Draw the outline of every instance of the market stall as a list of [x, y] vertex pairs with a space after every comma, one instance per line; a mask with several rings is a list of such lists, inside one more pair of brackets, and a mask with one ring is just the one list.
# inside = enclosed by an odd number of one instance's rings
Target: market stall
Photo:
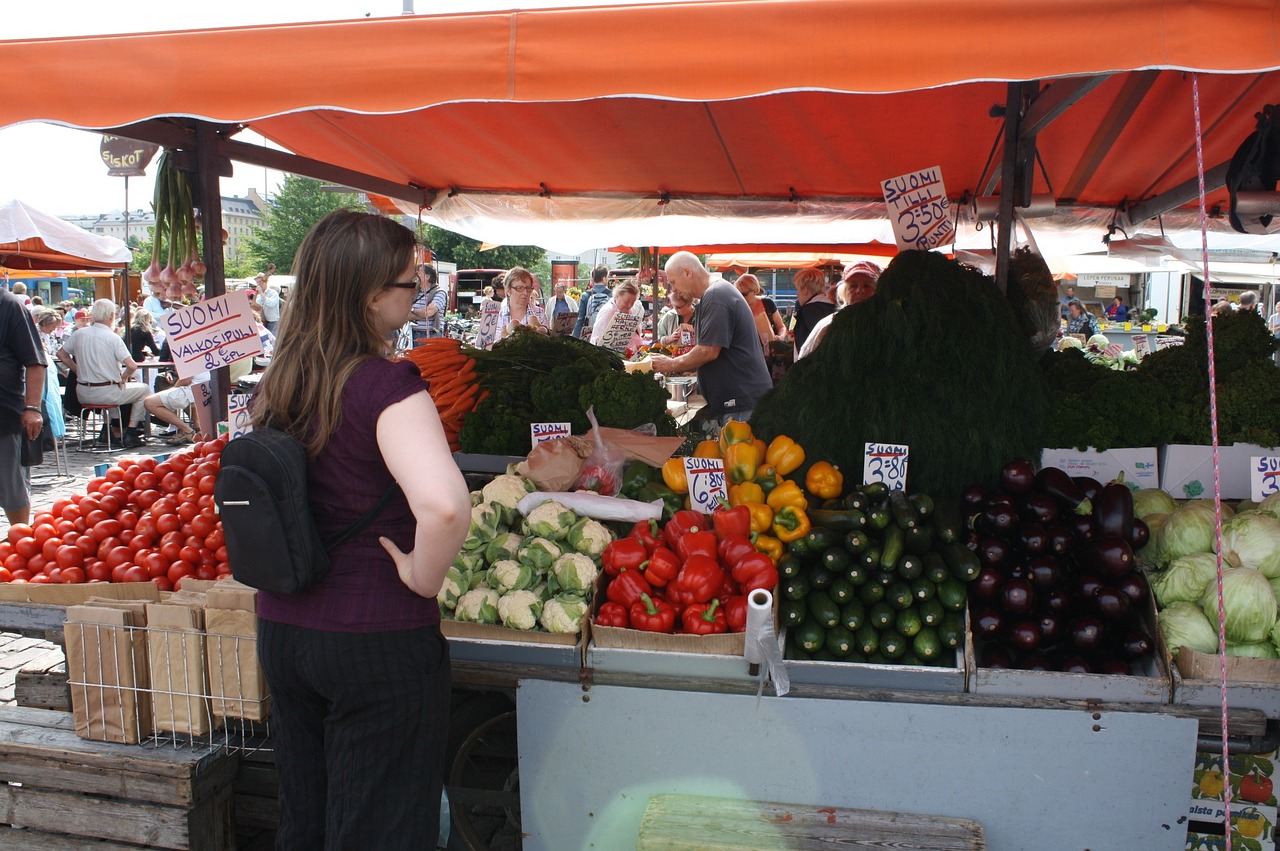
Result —
[[[1013, 209], [1051, 178], [1064, 205], [1111, 211], [1132, 228], [1195, 197], [1197, 142], [1203, 141], [1211, 202], [1221, 199], [1228, 159], [1254, 126], [1253, 112], [1279, 94], [1272, 8], [1265, 3], [1210, 9], [1197, 4], [1025, 4], [988, 0], [955, 22], [951, 7], [903, 9], [887, 3], [706, 3], [413, 18], [118, 37], [0, 43], [15, 69], [0, 85], [11, 121], [52, 120], [197, 151], [203, 181], [214, 184], [224, 160], [275, 166], [395, 197], [436, 224], [497, 241], [552, 245], [568, 225], [593, 244], [614, 244], [625, 225], [642, 245], [685, 244], [705, 218], [757, 242], [860, 241], [880, 192], [880, 180], [938, 163], [955, 195], [1002, 193], [995, 266], [1004, 288]], [[883, 682], [806, 683], [797, 675], [791, 696], [757, 698], [741, 656], [580, 644], [457, 636], [460, 674], [519, 687], [524, 812], [528, 847], [564, 848], [634, 836], [649, 786], [626, 790], [621, 773], [642, 774], [700, 747], [709, 753], [678, 765], [661, 790], [933, 813], [978, 819], [996, 848], [1045, 847], [1045, 834], [1074, 847], [1184, 848], [1185, 797], [1195, 770], [1196, 713], [1184, 705], [1150, 711], [1132, 704], [1154, 680], [1156, 706], [1174, 699], [1173, 673], [1158, 668], [1115, 680], [1089, 679], [1067, 696], [1046, 693], [1040, 676], [1014, 695], [982, 696], [980, 667], [957, 658], [945, 696], [921, 688], [915, 672], [875, 671]], [[621, 52], [603, 66], [574, 49], [594, 37], [624, 31], [665, 33], [664, 50]], [[295, 153], [271, 153], [233, 140], [238, 126], [249, 126]], [[262, 58], [251, 67], [204, 73], [214, 56], [245, 52]], [[491, 128], [521, 126], [525, 156], [513, 157]], [[635, 732], [651, 717], [673, 720], [659, 747]], [[1233, 47], [1206, 63], [1200, 40], [1210, 30]], [[65, 76], [87, 58], [104, 72], [88, 81]], [[858, 32], [859, 62], [831, 32]], [[935, 430], [959, 414], [922, 405]], [[141, 81], [127, 96], [108, 84], [119, 76]], [[1003, 778], [976, 790], [964, 770]], [[450, 48], [428, 57], [417, 48], [425, 39]], [[930, 61], [902, 63], [903, 43]], [[1204, 112], [1204, 135], [1195, 136], [1192, 106]], [[1013, 457], [974, 455], [990, 468]], [[425, 133], [441, 140], [428, 151], [417, 143]], [[918, 470], [944, 463], [922, 452]], [[600, 127], [588, 142], [576, 128]]]

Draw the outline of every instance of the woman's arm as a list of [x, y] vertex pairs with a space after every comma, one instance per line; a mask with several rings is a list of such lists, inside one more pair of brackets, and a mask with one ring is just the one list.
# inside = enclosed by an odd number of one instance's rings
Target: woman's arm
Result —
[[433, 598], [439, 593], [446, 571], [460, 549], [470, 524], [470, 500], [465, 480], [453, 460], [434, 405], [425, 389], [386, 408], [377, 419], [376, 438], [384, 461], [404, 493], [416, 521], [414, 548], [406, 554], [385, 536], [379, 540], [394, 560], [402, 582], [421, 597]]

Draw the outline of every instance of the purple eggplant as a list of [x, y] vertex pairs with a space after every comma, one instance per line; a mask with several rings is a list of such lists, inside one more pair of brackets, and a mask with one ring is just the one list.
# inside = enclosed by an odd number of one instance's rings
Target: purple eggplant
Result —
[[1099, 578], [1093, 574], [1081, 573], [1074, 576], [1073, 580], [1074, 584], [1073, 589], [1078, 599], [1086, 601], [1086, 605], [1091, 605], [1094, 596], [1103, 584]]
[[963, 509], [962, 513], [968, 516], [979, 513], [986, 507], [986, 503], [988, 491], [984, 486], [975, 484], [969, 486], [963, 491], [962, 498]]
[[1106, 535], [1091, 541], [1085, 550], [1086, 559], [1092, 568], [1110, 577], [1122, 577], [1132, 572], [1134, 565], [1133, 551], [1127, 540], [1113, 535]]
[[1094, 673], [1095, 670], [1086, 659], [1078, 655], [1068, 655], [1059, 659], [1056, 666], [1059, 671], [1066, 673]]
[[1108, 586], [1102, 586], [1093, 597], [1095, 608], [1099, 615], [1107, 621], [1113, 623], [1124, 621], [1128, 619], [1132, 611], [1132, 604], [1128, 597], [1119, 589]]
[[1032, 493], [1026, 496], [1020, 515], [1024, 521], [1035, 521], [1047, 526], [1053, 523], [1059, 516], [1058, 504], [1054, 498], [1044, 493]]
[[1011, 615], [1029, 615], [1033, 608], [1035, 599], [1034, 588], [1029, 580], [1021, 578], [1013, 578], [1006, 581], [1001, 587], [998, 599], [1002, 611]]
[[1004, 627], [1004, 618], [997, 610], [990, 608], [978, 609], [972, 620], [972, 627], [976, 637], [989, 640], [993, 639], [1002, 634]]
[[1011, 644], [1020, 651], [1029, 651], [1038, 649], [1042, 637], [1040, 629], [1036, 622], [1031, 620], [1021, 620], [1014, 623], [1009, 630], [1009, 639]]
[[1056, 556], [1061, 556], [1068, 553], [1075, 539], [1074, 533], [1068, 527], [1061, 524], [1056, 524], [1048, 528], [1048, 546], [1049, 552]]
[[1063, 471], [1054, 467], [1044, 467], [1036, 474], [1035, 485], [1037, 490], [1052, 497], [1069, 512], [1086, 515], [1092, 511], [1092, 505], [1072, 478]]
[[976, 553], [982, 565], [1001, 569], [1007, 566], [1011, 561], [1014, 554], [1013, 547], [1003, 539], [992, 537], [980, 539]]
[[1066, 518], [1068, 526], [1076, 540], [1090, 541], [1096, 536], [1096, 526], [1091, 514], [1072, 514]]
[[1150, 530], [1148, 525], [1141, 519], [1135, 518], [1132, 523], [1132, 529], [1129, 540], [1130, 545], [1135, 552], [1139, 551], [1148, 544], [1150, 539]]
[[981, 569], [978, 575], [969, 587], [971, 593], [976, 600], [985, 601], [994, 601], [1000, 587], [1004, 580], [1002, 573], [997, 569], [988, 566]]
[[1135, 660], [1143, 658], [1154, 651], [1154, 641], [1148, 633], [1140, 629], [1133, 629], [1126, 634], [1121, 643], [1120, 648], [1121, 652], [1126, 658]]
[[1018, 520], [1017, 510], [1014, 506], [1006, 504], [992, 504], [979, 516], [977, 527], [979, 532], [986, 535], [1003, 537], [1011, 535], [1014, 531]]
[[1065, 616], [1074, 609], [1072, 598], [1069, 592], [1064, 589], [1058, 588], [1041, 595], [1042, 606], [1046, 612], [1061, 616]]
[[1049, 555], [1041, 555], [1028, 560], [1027, 565], [1030, 580], [1037, 589], [1050, 590], [1061, 587], [1063, 579], [1063, 574], [1061, 566], [1057, 558]]
[[1097, 618], [1090, 616], [1084, 616], [1077, 619], [1070, 626], [1068, 633], [1069, 642], [1076, 649], [1085, 653], [1092, 653], [1101, 646], [1105, 630], [1104, 626]]
[[1093, 501], [1093, 515], [1100, 535], [1117, 537], [1128, 542], [1132, 536], [1134, 515], [1133, 493], [1123, 481], [1123, 472], [1119, 477], [1102, 488], [1099, 494]]
[[1034, 468], [1031, 461], [1020, 459], [1007, 463], [1002, 469], [1000, 477], [1000, 485], [1003, 490], [1012, 494], [1025, 494], [1031, 490], [1034, 484], [1035, 476]]
[[1017, 534], [1017, 542], [1020, 549], [1029, 556], [1035, 556], [1045, 552], [1049, 546], [1049, 540], [1048, 533], [1044, 526], [1035, 521], [1022, 524]]
[[1040, 632], [1042, 647], [1050, 647], [1054, 645], [1062, 638], [1064, 618], [1052, 611], [1041, 613], [1038, 617], [1036, 624]]
[[1135, 570], [1117, 582], [1116, 587], [1129, 599], [1131, 604], [1136, 609], [1145, 604], [1149, 588], [1149, 583], [1144, 573]]
[[1091, 477], [1085, 476], [1075, 476], [1071, 479], [1079, 488], [1084, 497], [1092, 502], [1095, 500], [1102, 489], [1102, 484], [1097, 480]]

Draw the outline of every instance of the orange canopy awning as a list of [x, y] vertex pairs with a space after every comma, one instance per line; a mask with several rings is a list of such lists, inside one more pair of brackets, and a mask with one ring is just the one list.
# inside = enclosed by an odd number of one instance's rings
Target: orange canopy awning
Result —
[[[1106, 76], [1035, 136], [1045, 173], [1036, 170], [1035, 189], [1065, 201], [1104, 208], [1161, 194], [1196, 176], [1190, 70], [1199, 70], [1206, 167], [1225, 162], [1253, 127], [1253, 113], [1280, 96], [1280, 5], [1276, 0], [1034, 0], [978, 0], [960, 5], [932, 0], [706, 0], [688, 3], [445, 15], [131, 35], [0, 42], [0, 102], [6, 123], [41, 120], [88, 128], [114, 128], [156, 117], [200, 117], [236, 128], [246, 125], [297, 154], [424, 190], [442, 217], [449, 193], [558, 197], [763, 199], [793, 202], [879, 198], [882, 179], [939, 164], [950, 195], [986, 194], [1002, 122], [990, 112], [1007, 98], [1006, 80], [1050, 80], [1048, 97], [1073, 91], [1083, 78]], [[518, 212], [522, 216], [555, 218], [550, 205]]]

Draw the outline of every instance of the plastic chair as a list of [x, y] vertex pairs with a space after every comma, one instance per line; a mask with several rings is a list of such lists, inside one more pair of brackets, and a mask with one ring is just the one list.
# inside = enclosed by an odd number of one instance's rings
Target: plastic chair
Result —
[[[107, 446], [105, 451], [109, 452], [113, 451], [110, 424], [112, 418], [111, 414], [119, 407], [115, 405], [97, 405], [81, 402], [80, 418], [80, 451], [85, 451], [86, 433], [95, 436], [89, 438], [90, 442], [96, 439], [97, 432], [105, 429]], [[123, 449], [121, 444], [117, 449]]]

